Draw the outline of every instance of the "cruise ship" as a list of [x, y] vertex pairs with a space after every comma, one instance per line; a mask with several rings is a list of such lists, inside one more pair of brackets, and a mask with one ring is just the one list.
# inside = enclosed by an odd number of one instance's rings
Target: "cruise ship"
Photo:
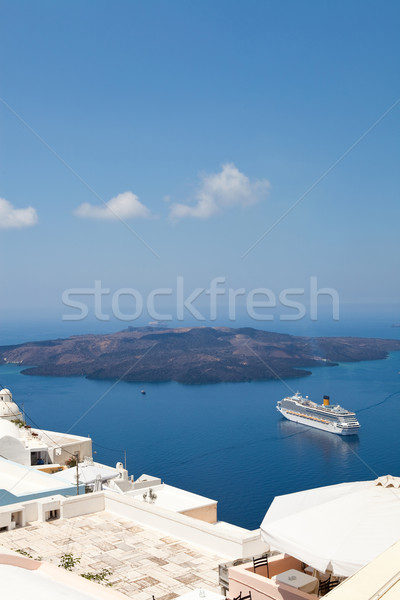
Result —
[[347, 410], [338, 405], [331, 405], [329, 396], [324, 396], [322, 406], [309, 400], [307, 395], [304, 399], [298, 391], [293, 396], [285, 398], [277, 403], [277, 409], [286, 419], [312, 427], [340, 435], [350, 435], [358, 433], [360, 425], [356, 417], [355, 413]]

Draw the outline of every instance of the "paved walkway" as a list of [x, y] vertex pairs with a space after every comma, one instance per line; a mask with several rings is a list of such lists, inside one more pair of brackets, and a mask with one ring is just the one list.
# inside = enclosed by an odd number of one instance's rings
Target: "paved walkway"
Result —
[[74, 557], [80, 557], [81, 561], [75, 570], [77, 573], [98, 572], [105, 567], [113, 572], [109, 579], [115, 589], [137, 600], [152, 600], [152, 594], [158, 600], [169, 600], [197, 588], [203, 588], [213, 591], [219, 592], [218, 577], [218, 564], [225, 561], [219, 556], [212, 554], [153, 530], [144, 528], [129, 521], [104, 512], [67, 519], [60, 519], [43, 523], [36, 522], [26, 527], [0, 533], [0, 545], [13, 550], [23, 550], [36, 558], [58, 564], [61, 554], [72, 553]]

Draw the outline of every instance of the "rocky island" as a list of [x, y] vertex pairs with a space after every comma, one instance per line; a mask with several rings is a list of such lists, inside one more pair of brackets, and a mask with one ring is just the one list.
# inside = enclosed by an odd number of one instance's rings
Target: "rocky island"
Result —
[[2, 364], [13, 363], [28, 366], [22, 372], [28, 375], [55, 376], [82, 376], [92, 379], [106, 379], [139, 382], [158, 382], [175, 381], [187, 384], [199, 384], [225, 382], [238, 382], [306, 376], [310, 374], [306, 367], [331, 366], [341, 362], [384, 359], [390, 351], [400, 350], [400, 340], [341, 337], [300, 337], [247, 328], [236, 329], [221, 327], [202, 327], [171, 329], [134, 328], [108, 335], [83, 335], [60, 339], [26, 343], [13, 346], [0, 346], [0, 360]]

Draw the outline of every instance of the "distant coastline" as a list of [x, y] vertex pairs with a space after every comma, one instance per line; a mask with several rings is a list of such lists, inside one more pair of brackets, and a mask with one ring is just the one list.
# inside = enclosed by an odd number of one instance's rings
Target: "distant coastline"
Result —
[[318, 366], [333, 366], [340, 362], [352, 362], [385, 359], [390, 351], [400, 350], [400, 340], [344, 337], [302, 337], [263, 331], [251, 328], [193, 327], [171, 329], [144, 327], [132, 328], [117, 333], [102, 335], [86, 335], [0, 347], [0, 360], [3, 365], [12, 363], [28, 367], [21, 372], [27, 375], [54, 376], [81, 376], [91, 379], [105, 379], [138, 382], [163, 382], [174, 381], [187, 384], [204, 384], [226, 382], [242, 382], [256, 380], [269, 380], [308, 376], [311, 372], [306, 369]]

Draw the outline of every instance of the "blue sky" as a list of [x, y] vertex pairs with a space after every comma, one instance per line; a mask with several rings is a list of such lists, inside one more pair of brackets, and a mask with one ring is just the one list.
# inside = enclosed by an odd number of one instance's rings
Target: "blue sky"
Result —
[[[389, 110], [400, 97], [399, 70], [399, 6], [397, 2], [300, 2], [244, 1], [54, 2], [40, 0], [36, 2], [0, 2], [0, 193], [1, 307], [28, 315], [36, 309], [63, 314], [62, 293], [67, 288], [92, 287], [96, 279], [112, 290], [135, 288], [145, 295], [155, 288], [176, 286], [176, 276], [183, 276], [187, 290], [208, 285], [214, 277], [226, 277], [227, 287], [270, 288], [277, 296], [283, 288], [308, 288], [310, 276], [317, 276], [319, 285], [336, 289], [343, 303], [399, 304], [399, 141], [400, 103]], [[248, 249], [361, 137], [368, 134], [243, 258]]]

